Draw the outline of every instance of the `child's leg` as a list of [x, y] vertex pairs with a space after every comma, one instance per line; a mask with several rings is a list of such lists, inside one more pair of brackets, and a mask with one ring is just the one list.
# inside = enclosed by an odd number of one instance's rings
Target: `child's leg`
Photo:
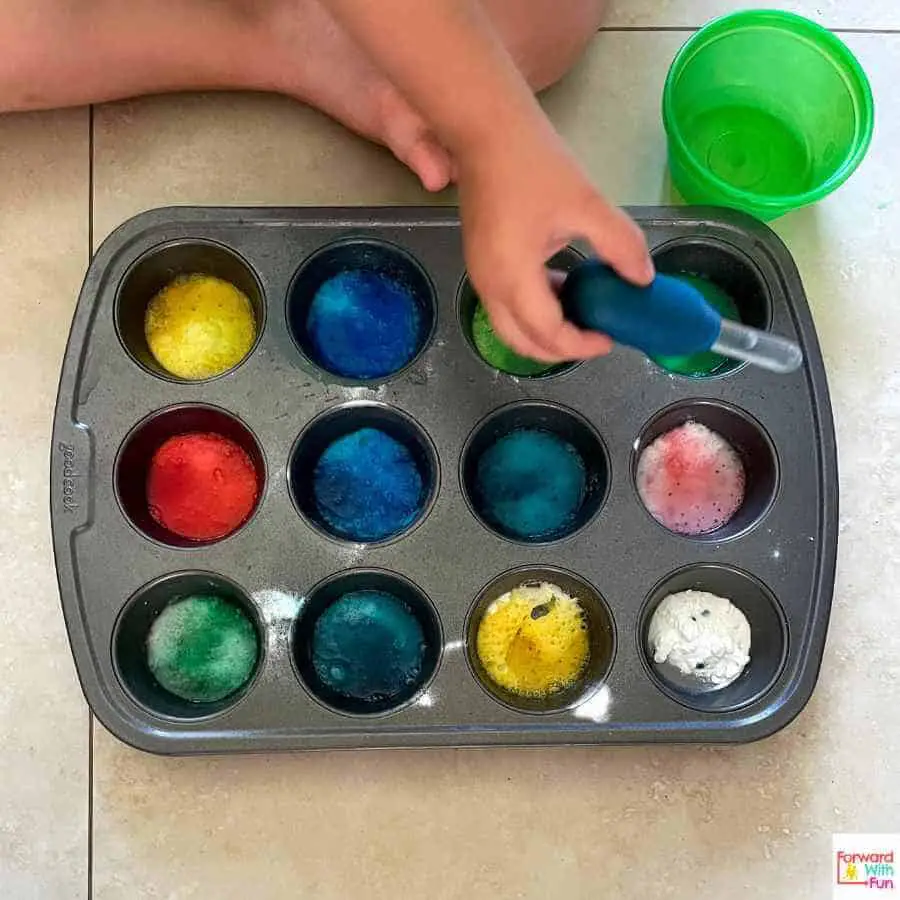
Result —
[[[440, 190], [453, 178], [453, 163], [431, 135], [426, 122], [384, 77], [349, 36], [338, 26], [320, 0], [305, 0], [302, 17], [297, 12], [298, 4], [289, 0], [277, 0], [270, 23], [278, 37], [273, 43], [284, 49], [290, 61], [267, 67], [267, 75], [275, 80], [264, 87], [292, 95], [320, 109], [362, 135], [383, 144], [418, 175], [427, 189]], [[534, 90], [541, 90], [558, 80], [574, 64], [600, 25], [606, 0], [481, 0], [508, 49]]]
[[534, 91], [540, 91], [562, 78], [580, 57], [602, 22], [607, 0], [507, 0], [481, 0], [508, 49]]
[[[286, 93], [320, 109], [362, 135], [386, 145], [432, 189], [442, 188], [452, 176], [452, 163], [430, 135], [426, 124], [334, 21], [319, 0], [129, 0], [96, 0], [88, 4], [67, 0], [5, 0], [0, 5], [0, 111], [61, 107], [155, 93], [195, 89], [261, 89]], [[481, 0], [531, 87], [538, 91], [557, 80], [573, 64], [599, 25], [604, 0]]]
[[129, 0], [93, 0], [87, 4], [75, 0], [5, 0], [0, 6], [0, 111], [63, 107], [147, 94], [189, 89], [241, 87], [250, 83], [262, 49], [255, 39], [261, 19], [251, 17], [237, 0]]

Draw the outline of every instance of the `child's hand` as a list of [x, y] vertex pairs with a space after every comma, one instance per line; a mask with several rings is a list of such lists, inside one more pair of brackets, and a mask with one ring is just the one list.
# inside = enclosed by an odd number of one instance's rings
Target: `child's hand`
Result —
[[548, 123], [546, 129], [538, 129], [523, 141], [506, 134], [491, 147], [482, 147], [456, 161], [466, 258], [472, 282], [490, 316], [494, 329], [514, 350], [529, 357], [548, 362], [587, 358], [608, 352], [612, 344], [607, 336], [581, 330], [564, 320], [560, 304], [552, 289], [544, 262], [577, 237], [587, 240], [599, 256], [626, 278], [641, 285], [651, 282], [654, 271], [642, 231], [625, 213], [603, 200]]
[[[560, 304], [551, 290], [543, 263], [574, 238], [587, 238], [599, 255], [625, 278], [647, 284], [654, 274], [642, 232], [627, 216], [607, 203], [594, 189], [542, 111], [478, 0], [379, 0], [324, 0], [328, 8], [423, 118], [452, 162], [460, 192], [466, 255], [472, 280], [500, 336], [521, 354], [551, 362], [589, 357], [609, 350], [608, 338], [583, 332], [563, 320]], [[397, 23], [403, 23], [402, 40], [398, 38]]]

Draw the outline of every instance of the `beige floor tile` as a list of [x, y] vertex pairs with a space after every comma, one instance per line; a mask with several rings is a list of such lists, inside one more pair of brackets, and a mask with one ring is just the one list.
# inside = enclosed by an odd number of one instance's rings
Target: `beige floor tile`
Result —
[[[820, 685], [811, 705], [791, 728], [765, 743], [735, 748], [338, 753], [274, 758], [163, 760], [132, 751], [101, 731], [95, 737], [95, 884], [97, 898], [293, 898], [474, 898], [719, 897], [725, 900], [821, 900], [829, 892], [831, 831], [894, 830], [900, 817], [896, 759], [900, 744], [900, 612], [892, 594], [898, 573], [896, 513], [900, 476], [896, 455], [900, 417], [900, 365], [894, 358], [900, 314], [893, 302], [900, 219], [896, 182], [887, 160], [900, 139], [900, 104], [892, 90], [900, 78], [900, 36], [852, 38], [850, 42], [871, 72], [882, 108], [873, 155], [847, 187], [816, 209], [778, 222], [803, 271], [828, 362], [839, 430], [843, 485], [842, 540], [833, 624]], [[101, 232], [141, 208], [166, 202], [393, 202], [418, 198], [411, 181], [379, 153], [356, 144], [314, 116], [278, 100], [207, 97], [149, 101], [106, 108], [98, 114], [97, 219]], [[680, 42], [679, 34], [603, 34], [571, 80], [548, 95], [547, 107], [595, 178], [620, 202], [656, 202], [667, 192], [657, 99], [668, 60]]]
[[345, 130], [320, 114], [288, 99], [274, 96], [210, 94], [146, 99], [103, 106], [97, 110], [95, 140], [95, 237], [98, 242], [121, 221], [149, 207], [172, 204], [379, 205], [426, 202], [428, 197], [412, 176], [399, 166], [387, 151], [363, 141], [348, 139]]
[[900, 27], [900, 5], [894, 0], [781, 0], [777, 3], [767, 0], [611, 0], [606, 25], [612, 27], [696, 27], [714, 17], [745, 9], [761, 9], [778, 8], [801, 14], [831, 28], [895, 29]]
[[88, 253], [88, 116], [84, 109], [67, 113], [0, 117], [0, 295], [0, 377], [4, 409], [0, 424], [0, 500], [5, 514], [0, 536], [0, 579], [6, 591], [0, 609], [0, 669], [4, 673], [0, 701], [0, 895], [11, 900], [73, 900], [87, 896], [88, 716], [77, 682], [60, 611], [50, 544], [47, 465], [51, 422], [61, 357]]

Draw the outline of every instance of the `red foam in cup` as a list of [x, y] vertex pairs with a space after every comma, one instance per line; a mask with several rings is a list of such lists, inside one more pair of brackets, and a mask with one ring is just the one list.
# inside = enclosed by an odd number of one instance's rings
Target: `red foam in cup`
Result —
[[233, 441], [215, 433], [188, 433], [168, 438], [151, 458], [147, 480], [147, 501], [150, 514], [156, 522], [171, 532], [189, 540], [204, 541], [220, 539], [235, 531], [250, 517], [259, 495], [259, 480], [253, 462], [243, 448]]

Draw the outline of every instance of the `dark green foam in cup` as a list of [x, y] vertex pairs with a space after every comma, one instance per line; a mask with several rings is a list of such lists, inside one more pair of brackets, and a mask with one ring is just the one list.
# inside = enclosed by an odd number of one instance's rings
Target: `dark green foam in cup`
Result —
[[[712, 351], [706, 351], [685, 356], [655, 356], [652, 360], [669, 372], [694, 377], [707, 377], [725, 373], [737, 367], [739, 362], [722, 356]], [[701, 277], [679, 273], [676, 277], [689, 284], [699, 291], [707, 302], [724, 318], [738, 322], [742, 321], [737, 306], [731, 297], [715, 284]]]
[[147, 658], [148, 668], [161, 686], [175, 696], [192, 702], [207, 703], [220, 700], [234, 693], [244, 686], [253, 674], [258, 658], [257, 630], [244, 611], [229, 601], [214, 595], [192, 595], [175, 601], [165, 608], [154, 622], [147, 639]]

